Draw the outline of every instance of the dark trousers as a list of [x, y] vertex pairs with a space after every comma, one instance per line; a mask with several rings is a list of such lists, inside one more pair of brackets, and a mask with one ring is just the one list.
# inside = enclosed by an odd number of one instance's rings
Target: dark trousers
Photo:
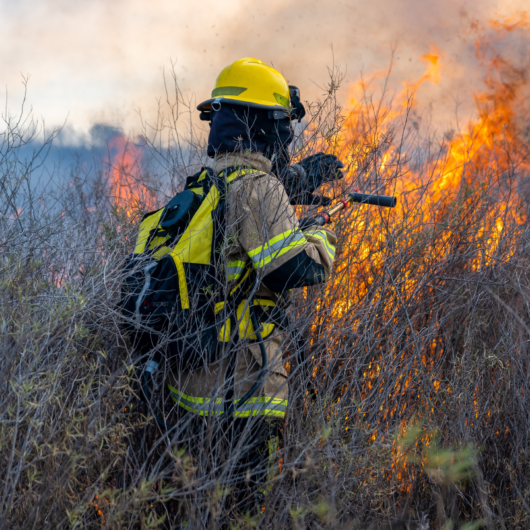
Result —
[[[188, 424], [184, 432], [190, 433], [189, 441], [186, 445], [198, 468], [199, 474], [207, 476], [206, 481], [210, 481], [221, 487], [224, 492], [224, 496], [218, 508], [223, 515], [223, 521], [227, 517], [233, 520], [238, 517], [253, 516], [259, 512], [263, 498], [263, 491], [267, 481], [272, 455], [276, 450], [280, 441], [282, 423], [276, 419], [271, 420], [264, 417], [222, 419], [218, 418], [203, 418], [191, 413], [186, 413], [181, 416], [182, 421]], [[205, 499], [200, 503], [201, 519], [205, 525], [212, 515], [204, 512], [209, 511], [207, 499]]]

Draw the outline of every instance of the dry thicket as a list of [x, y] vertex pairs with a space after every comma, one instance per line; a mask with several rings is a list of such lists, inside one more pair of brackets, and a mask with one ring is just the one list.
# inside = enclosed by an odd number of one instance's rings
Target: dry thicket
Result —
[[165, 433], [152, 418], [164, 406], [168, 424], [178, 419], [162, 392], [163, 373], [151, 408], [142, 403], [137, 380], [143, 367], [123, 331], [123, 318], [118, 308], [121, 265], [133, 245], [140, 215], [165, 201], [179, 186], [203, 147], [193, 137], [185, 142], [177, 131], [186, 109], [177, 91], [177, 104], [168, 99], [170, 119], [145, 130], [147, 149], [168, 171], [159, 178], [135, 163], [135, 149], [89, 173], [74, 170], [63, 187], [42, 181], [39, 166], [56, 133], [37, 143], [38, 124], [28, 114], [6, 118], [0, 144], [0, 302], [1, 306], [0, 437], [0, 527], [5, 528], [178, 528], [184, 518], [193, 528], [214, 527], [227, 516], [235, 527], [284, 528], [527, 528], [530, 510], [529, 397], [530, 284], [527, 271], [530, 239], [524, 195], [528, 168], [528, 138], [510, 110], [517, 86], [492, 85], [475, 124], [445, 143], [427, 142], [414, 125], [412, 102], [391, 101], [385, 92], [376, 101], [367, 85], [350, 112], [342, 111], [335, 100], [339, 79], [334, 72], [326, 100], [310, 108], [309, 119], [293, 150], [294, 158], [324, 149], [337, 154], [347, 165], [347, 177], [329, 189], [336, 197], [353, 188], [398, 196], [398, 208], [388, 211], [357, 205], [335, 220], [339, 243], [333, 276], [327, 285], [294, 294], [285, 360], [290, 370], [290, 408], [283, 427], [283, 438], [271, 466], [262, 515], [250, 520], [223, 512], [234, 471], [230, 467], [245, 438], [223, 461], [190, 457], [185, 448], [193, 443], [206, 455], [214, 453], [215, 420], [199, 432], [190, 432], [185, 422]]

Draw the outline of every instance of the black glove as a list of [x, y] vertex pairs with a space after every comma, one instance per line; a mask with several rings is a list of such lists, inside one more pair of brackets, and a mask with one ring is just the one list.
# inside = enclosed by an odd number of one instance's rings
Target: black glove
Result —
[[292, 205], [306, 205], [321, 206], [325, 207], [330, 205], [333, 201], [328, 197], [312, 193], [307, 191], [303, 191], [289, 198]]
[[291, 204], [312, 204], [326, 206], [332, 202], [329, 198], [312, 194], [313, 192], [324, 183], [343, 178], [343, 173], [339, 170], [345, 166], [336, 156], [323, 153], [317, 153], [306, 158], [299, 163], [289, 167], [283, 180], [284, 186], [289, 196]]

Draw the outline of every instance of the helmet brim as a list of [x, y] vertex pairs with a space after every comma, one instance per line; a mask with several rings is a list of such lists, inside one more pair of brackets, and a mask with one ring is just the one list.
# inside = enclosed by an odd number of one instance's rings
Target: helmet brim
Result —
[[257, 108], [269, 110], [282, 110], [285, 112], [290, 112], [290, 110], [283, 106], [279, 104], [275, 105], [271, 105], [264, 102], [262, 103], [258, 101], [252, 102], [246, 101], [242, 99], [238, 99], [237, 97], [221, 96], [220, 97], [208, 99], [197, 106], [197, 110], [202, 111], [211, 111], [212, 103], [217, 100], [221, 103], [224, 102], [232, 104], [254, 108]]

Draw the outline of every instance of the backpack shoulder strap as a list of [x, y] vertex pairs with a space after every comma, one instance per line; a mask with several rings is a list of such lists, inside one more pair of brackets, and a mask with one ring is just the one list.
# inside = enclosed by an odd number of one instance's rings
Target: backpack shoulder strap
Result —
[[193, 175], [186, 178], [186, 182], [184, 187], [184, 191], [185, 190], [196, 187], [200, 187], [199, 180], [204, 171], [205, 171], [206, 167], [203, 166], [198, 172]]

